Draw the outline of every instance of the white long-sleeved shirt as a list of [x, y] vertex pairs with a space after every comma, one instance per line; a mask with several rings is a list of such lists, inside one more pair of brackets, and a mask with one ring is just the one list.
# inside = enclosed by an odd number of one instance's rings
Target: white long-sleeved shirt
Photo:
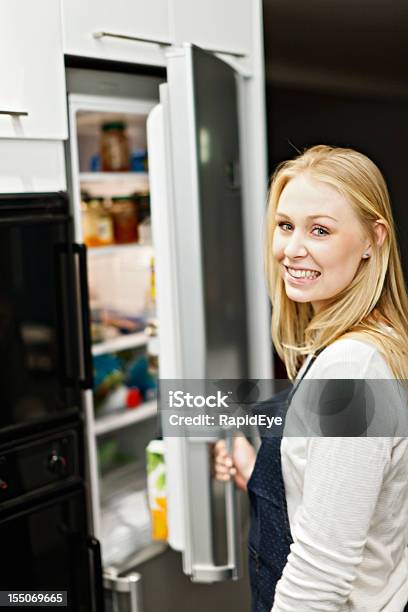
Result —
[[[293, 544], [281, 579], [278, 583], [272, 612], [402, 612], [408, 599], [408, 437], [290, 437], [284, 435], [281, 446], [282, 468]], [[340, 339], [325, 349], [311, 366], [304, 379], [391, 379], [392, 373], [376, 347], [370, 343], [351, 339]], [[287, 422], [296, 407], [295, 400], [289, 409]], [[307, 365], [309, 357], [298, 376]]]

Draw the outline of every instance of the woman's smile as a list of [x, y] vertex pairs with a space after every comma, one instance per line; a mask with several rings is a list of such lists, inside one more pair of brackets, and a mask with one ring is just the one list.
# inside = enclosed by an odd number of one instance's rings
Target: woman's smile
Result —
[[286, 274], [285, 275], [284, 280], [295, 284], [308, 285], [312, 284], [317, 281], [322, 274], [318, 271], [307, 268], [294, 268], [289, 266], [283, 265], [284, 270]]

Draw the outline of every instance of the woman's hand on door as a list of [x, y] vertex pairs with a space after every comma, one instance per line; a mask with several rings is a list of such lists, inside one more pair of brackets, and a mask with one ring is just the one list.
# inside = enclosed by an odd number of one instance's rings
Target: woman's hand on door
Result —
[[252, 473], [255, 464], [256, 456], [256, 452], [254, 448], [244, 436], [238, 435], [233, 438], [233, 449], [232, 456], [227, 452], [225, 440], [218, 440], [213, 447], [213, 474], [216, 479], [222, 481], [228, 481], [232, 476], [237, 486], [242, 490], [246, 491], [248, 481]]

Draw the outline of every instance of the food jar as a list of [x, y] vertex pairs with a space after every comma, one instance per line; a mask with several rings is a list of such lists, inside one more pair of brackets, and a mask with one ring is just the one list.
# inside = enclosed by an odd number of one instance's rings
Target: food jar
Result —
[[86, 208], [83, 213], [83, 230], [84, 242], [88, 247], [105, 246], [113, 243], [113, 228], [112, 219], [104, 204], [103, 198], [95, 198], [86, 204]]
[[110, 122], [102, 124], [102, 131], [100, 143], [101, 155], [101, 163], [102, 171], [110, 171], [117, 172], [129, 170], [129, 144], [126, 132], [126, 123], [119, 121], [115, 122]]
[[114, 238], [116, 243], [129, 243], [138, 241], [138, 223], [137, 206], [135, 200], [130, 196], [119, 196], [112, 198], [112, 213], [114, 232]]

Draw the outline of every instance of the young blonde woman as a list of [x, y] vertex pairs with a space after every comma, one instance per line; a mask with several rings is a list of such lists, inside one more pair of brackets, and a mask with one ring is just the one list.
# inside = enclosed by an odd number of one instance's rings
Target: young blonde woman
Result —
[[[250, 567], [253, 612], [403, 612], [408, 601], [408, 440], [406, 432], [399, 435], [356, 433], [328, 436], [285, 436], [288, 421], [296, 422], [296, 402], [279, 402], [279, 395], [275, 401], [286, 419], [284, 438], [264, 438], [258, 456], [245, 437], [236, 437], [231, 458], [221, 440], [215, 447], [215, 473], [221, 481], [233, 477], [240, 488], [248, 490], [251, 504]], [[388, 193], [382, 174], [371, 160], [352, 149], [315, 146], [295, 159], [281, 164], [272, 178], [267, 218], [266, 273], [272, 305], [272, 339], [296, 389], [306, 386], [304, 380], [333, 379], [398, 380], [404, 389], [408, 373], [408, 300], [401, 267]], [[381, 411], [391, 411], [389, 402], [381, 402]]]

